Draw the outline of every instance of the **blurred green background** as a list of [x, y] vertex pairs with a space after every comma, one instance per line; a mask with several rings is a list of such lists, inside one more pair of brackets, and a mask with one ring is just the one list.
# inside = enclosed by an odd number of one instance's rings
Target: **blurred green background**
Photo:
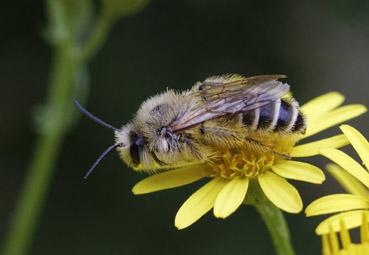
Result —
[[[349, 103], [368, 103], [369, 91], [369, 1], [244, 1], [238, 0], [220, 1], [183, 1], [153, 0], [142, 11], [119, 20], [112, 29], [105, 43], [89, 65], [89, 95], [85, 107], [116, 127], [129, 121], [141, 102], [150, 96], [167, 88], [184, 89], [210, 75], [228, 73], [238, 73], [246, 75], [277, 73], [288, 75], [288, 81], [297, 100], [302, 103], [323, 93], [334, 90], [345, 94]], [[115, 153], [109, 155], [87, 181], [81, 179], [88, 167], [105, 148], [113, 143], [112, 133], [83, 117], [67, 136], [58, 160], [57, 168], [38, 227], [33, 235], [34, 241], [29, 254], [90, 254], [178, 254], [273, 254], [273, 247], [264, 224], [253, 208], [243, 207], [226, 220], [216, 220], [210, 213], [188, 229], [177, 231], [173, 224], [176, 211], [185, 200], [201, 183], [172, 190], [134, 197], [131, 191], [132, 186], [145, 176], [127, 169]], [[43, 36], [47, 21], [43, 1], [4, 1], [0, 10], [1, 23], [0, 58], [0, 142], [0, 238], [4, 240], [37, 138], [33, 122], [36, 106], [45, 101], [52, 51]], [[297, 254], [320, 254], [320, 240], [312, 233], [320, 218], [307, 219], [301, 215], [286, 215]], [[323, 186], [295, 183], [302, 192], [305, 205], [320, 195], [340, 191], [339, 187], [329, 178]], [[368, 117], [364, 116], [350, 122], [369, 137]], [[323, 167], [326, 161], [314, 157], [312, 161]], [[323, 134], [338, 134], [337, 128]]]

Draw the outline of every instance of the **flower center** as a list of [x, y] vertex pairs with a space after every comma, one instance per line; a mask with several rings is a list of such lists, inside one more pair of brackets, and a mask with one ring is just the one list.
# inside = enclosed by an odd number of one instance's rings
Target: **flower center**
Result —
[[208, 162], [210, 166], [212, 176], [218, 176], [229, 179], [236, 177], [241, 177], [254, 178], [268, 170], [273, 165], [276, 160], [284, 159], [288, 158], [288, 155], [294, 145], [300, 137], [300, 134], [281, 135], [277, 133], [268, 133], [267, 135], [259, 132], [255, 132], [249, 136], [254, 137], [259, 144], [247, 143], [244, 147], [236, 149], [226, 150], [220, 147], [219, 151], [223, 150], [222, 152], [211, 158]]
[[258, 176], [266, 171], [273, 165], [276, 158], [275, 155], [269, 153], [261, 154], [254, 154], [234, 153], [234, 154], [228, 151], [220, 157], [212, 159], [209, 163], [212, 168], [212, 174], [215, 176], [220, 176], [227, 179], [231, 179], [235, 177], [242, 177], [253, 178]]

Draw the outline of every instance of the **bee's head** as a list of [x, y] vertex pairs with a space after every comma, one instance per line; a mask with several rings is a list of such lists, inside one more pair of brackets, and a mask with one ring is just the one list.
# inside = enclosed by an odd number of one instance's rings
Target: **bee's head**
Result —
[[[170, 110], [166, 104], [162, 104], [158, 101], [156, 105], [151, 101], [155, 99], [154, 97], [143, 104], [137, 114], [134, 120], [119, 129], [105, 122], [94, 115], [81, 106], [78, 101], [74, 102], [79, 110], [88, 117], [99, 124], [114, 131], [115, 139], [115, 143], [106, 149], [96, 160], [87, 172], [84, 178], [87, 178], [105, 156], [113, 150], [116, 149], [122, 159], [127, 165], [135, 170], [141, 170], [152, 171], [156, 169], [160, 169], [165, 167], [166, 163], [159, 159], [157, 153], [168, 150], [168, 143], [167, 139], [161, 135], [158, 138], [157, 134], [160, 126], [167, 122]], [[159, 113], [166, 113], [165, 116], [158, 116]], [[150, 105], [152, 109], [149, 111], [145, 111]], [[153, 149], [153, 147], [157, 148], [158, 150]]]
[[[107, 148], [95, 161], [86, 174], [84, 178], [86, 179], [90, 174], [96, 167], [105, 156], [113, 150], [116, 149], [124, 162], [130, 167], [136, 170], [150, 170], [161, 168], [165, 165], [162, 161], [158, 159], [156, 153], [151, 149], [149, 149], [147, 138], [148, 132], [143, 131], [141, 125], [141, 128], [136, 127], [132, 122], [125, 125], [120, 129], [116, 128], [100, 119], [96, 116], [91, 113], [81, 106], [77, 100], [75, 103], [77, 108], [84, 114], [91, 119], [101, 125], [114, 131], [115, 139], [115, 143]], [[165, 141], [158, 140], [163, 144], [165, 144]], [[146, 136], [144, 134], [145, 132]]]
[[147, 143], [144, 137], [133, 125], [134, 124], [128, 123], [130, 124], [124, 125], [122, 129], [115, 131], [115, 140], [117, 144], [122, 144], [122, 146], [117, 147], [118, 152], [125, 163], [129, 166], [137, 170], [141, 169], [142, 162], [147, 158]]

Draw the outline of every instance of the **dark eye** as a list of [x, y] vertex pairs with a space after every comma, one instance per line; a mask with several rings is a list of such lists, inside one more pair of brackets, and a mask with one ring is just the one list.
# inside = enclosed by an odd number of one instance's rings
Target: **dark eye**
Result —
[[133, 131], [130, 135], [131, 143], [130, 149], [130, 153], [132, 160], [133, 163], [136, 167], [140, 162], [140, 153], [142, 150], [144, 146], [144, 139], [141, 135], [134, 132]]

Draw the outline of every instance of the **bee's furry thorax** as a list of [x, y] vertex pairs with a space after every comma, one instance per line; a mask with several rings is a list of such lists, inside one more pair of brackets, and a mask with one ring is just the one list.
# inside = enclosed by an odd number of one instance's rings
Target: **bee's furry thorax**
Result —
[[[191, 132], [173, 132], [168, 126], [172, 121], [176, 119], [188, 108], [190, 108], [193, 100], [184, 96], [184, 94], [176, 92], [172, 90], [168, 90], [167, 92], [154, 96], [145, 101], [141, 106], [132, 122], [122, 127], [120, 131], [116, 133], [116, 141], [126, 144], [130, 144], [133, 142], [128, 139], [130, 133], [137, 133], [143, 136], [147, 147], [142, 152], [142, 156], [141, 164], [136, 166], [128, 163], [132, 167], [138, 169], [143, 169], [170, 168], [174, 165], [187, 164], [192, 161], [201, 161], [201, 157], [199, 151], [197, 142], [192, 139]], [[125, 149], [120, 149], [120, 154], [125, 162], [130, 162], [131, 155]]]

